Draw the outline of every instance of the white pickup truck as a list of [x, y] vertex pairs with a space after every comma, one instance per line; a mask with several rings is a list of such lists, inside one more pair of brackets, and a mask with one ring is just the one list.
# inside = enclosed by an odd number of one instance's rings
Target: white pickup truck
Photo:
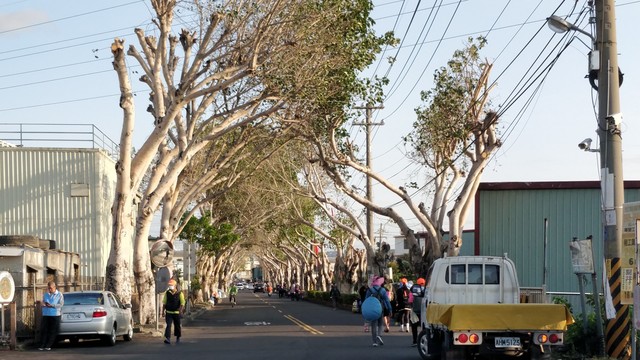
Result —
[[555, 304], [530, 304], [520, 303], [520, 290], [514, 262], [505, 257], [475, 256], [462, 256], [437, 259], [430, 268], [427, 280], [427, 292], [422, 301], [421, 319], [422, 329], [419, 335], [418, 346], [420, 355], [424, 360], [449, 358], [458, 359], [473, 359], [479, 356], [494, 358], [505, 355], [517, 357], [521, 359], [530, 359], [536, 355], [543, 346], [562, 345], [567, 326], [574, 322], [569, 310], [563, 305]]

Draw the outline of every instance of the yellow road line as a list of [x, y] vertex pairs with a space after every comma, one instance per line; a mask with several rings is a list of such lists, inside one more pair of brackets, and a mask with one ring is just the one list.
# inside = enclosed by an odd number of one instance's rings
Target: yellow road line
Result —
[[302, 328], [303, 329], [311, 333], [311, 334], [322, 335], [323, 333], [308, 325], [294, 317], [290, 315], [285, 315], [285, 317]]

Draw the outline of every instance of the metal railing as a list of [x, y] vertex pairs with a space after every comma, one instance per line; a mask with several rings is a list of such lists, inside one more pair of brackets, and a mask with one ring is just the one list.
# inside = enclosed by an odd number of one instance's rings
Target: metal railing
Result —
[[112, 140], [103, 132], [94, 125], [90, 124], [66, 124], [44, 123], [0, 123], [0, 140], [5, 143], [0, 146], [10, 146], [23, 147], [27, 146], [48, 147], [69, 147], [69, 143], [76, 143], [85, 148], [94, 148], [101, 149], [108, 153], [110, 157], [117, 160], [119, 153], [119, 144]]

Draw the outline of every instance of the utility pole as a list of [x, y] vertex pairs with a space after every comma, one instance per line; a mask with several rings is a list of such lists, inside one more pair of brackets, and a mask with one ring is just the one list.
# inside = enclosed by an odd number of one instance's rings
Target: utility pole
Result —
[[[366, 166], [369, 170], [372, 168], [371, 163], [371, 126], [385, 125], [383, 121], [379, 123], [372, 123], [372, 111], [375, 109], [383, 109], [383, 106], [375, 106], [368, 104], [363, 107], [354, 107], [354, 109], [366, 109], [366, 121], [363, 123], [359, 123], [355, 122], [354, 125], [364, 125], [366, 134]], [[366, 210], [366, 216], [367, 236], [370, 242], [374, 238], [373, 219], [373, 213], [368, 207]], [[367, 200], [371, 202], [373, 199], [371, 178], [367, 173], [366, 180], [366, 194]]]
[[602, 207], [604, 251], [608, 282], [616, 313], [615, 319], [607, 321], [605, 338], [607, 354], [614, 358], [628, 358], [629, 330], [628, 305], [621, 303], [621, 272], [624, 188], [624, 183], [622, 169], [620, 124], [621, 120], [619, 94], [620, 83], [617, 50], [615, 11], [615, 0], [596, 0], [596, 47], [599, 52], [598, 93], [599, 106], [597, 131], [600, 141], [601, 185], [603, 202]]

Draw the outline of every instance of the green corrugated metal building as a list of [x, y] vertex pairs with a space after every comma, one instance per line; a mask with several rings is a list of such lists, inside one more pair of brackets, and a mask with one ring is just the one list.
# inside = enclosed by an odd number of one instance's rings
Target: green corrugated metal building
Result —
[[[475, 198], [475, 235], [473, 251], [477, 255], [502, 255], [506, 253], [516, 263], [521, 287], [539, 287], [543, 285], [545, 258], [545, 237], [547, 242], [546, 259], [547, 274], [546, 281], [546, 289], [550, 292], [578, 292], [577, 276], [572, 271], [569, 243], [573, 238], [584, 239], [589, 235], [593, 235], [594, 262], [597, 268], [600, 290], [603, 255], [601, 227], [601, 196], [600, 183], [596, 181], [584, 182], [531, 182], [481, 183]], [[625, 203], [640, 201], [640, 181], [625, 181]]]

